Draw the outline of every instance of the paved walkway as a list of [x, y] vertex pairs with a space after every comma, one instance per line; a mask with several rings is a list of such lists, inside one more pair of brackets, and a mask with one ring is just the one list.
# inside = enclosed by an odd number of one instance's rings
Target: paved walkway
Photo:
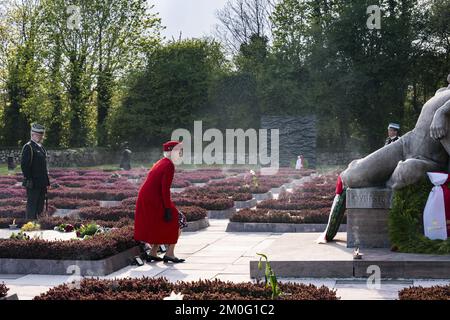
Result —
[[[108, 279], [131, 277], [139, 278], [143, 276], [152, 277], [165, 277], [172, 281], [182, 280], [187, 281], [202, 279], [217, 279], [236, 282], [251, 281], [249, 274], [249, 261], [257, 259], [256, 252], [263, 253], [282, 234], [262, 233], [228, 233], [224, 231], [229, 220], [210, 220], [211, 226], [205, 230], [183, 234], [176, 250], [177, 256], [188, 259], [185, 263], [181, 264], [148, 263], [143, 266], [129, 266], [103, 278]], [[450, 283], [450, 280], [434, 281], [415, 280], [393, 281], [383, 281], [380, 288], [370, 289], [364, 280], [326, 279], [280, 279], [280, 281], [288, 281], [302, 283], [309, 283], [319, 286], [324, 285], [337, 290], [337, 295], [344, 299], [397, 299], [397, 292], [403, 288], [413, 285], [420, 285], [427, 286]], [[71, 276], [29, 275], [0, 275], [0, 283], [4, 282], [10, 289], [9, 294], [17, 293], [20, 299], [30, 299], [46, 291], [52, 287], [75, 279]]]

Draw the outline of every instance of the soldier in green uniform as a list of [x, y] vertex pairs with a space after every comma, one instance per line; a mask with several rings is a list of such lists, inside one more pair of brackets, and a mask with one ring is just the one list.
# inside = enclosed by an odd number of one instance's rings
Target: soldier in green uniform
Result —
[[43, 211], [47, 192], [47, 187], [50, 185], [47, 166], [47, 153], [42, 143], [44, 139], [45, 128], [41, 125], [34, 123], [31, 128], [31, 140], [23, 146], [21, 160], [21, 167], [24, 178], [23, 186], [27, 188], [27, 199], [26, 218], [29, 219], [36, 220]]

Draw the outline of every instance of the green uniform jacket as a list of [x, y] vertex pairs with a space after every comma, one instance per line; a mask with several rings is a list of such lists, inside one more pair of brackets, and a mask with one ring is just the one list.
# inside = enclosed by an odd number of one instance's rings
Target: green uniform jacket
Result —
[[43, 146], [40, 146], [32, 140], [23, 146], [21, 160], [21, 168], [25, 179], [31, 179], [33, 183], [33, 188], [42, 188], [46, 187], [50, 185], [48, 173], [47, 162], [47, 153]]

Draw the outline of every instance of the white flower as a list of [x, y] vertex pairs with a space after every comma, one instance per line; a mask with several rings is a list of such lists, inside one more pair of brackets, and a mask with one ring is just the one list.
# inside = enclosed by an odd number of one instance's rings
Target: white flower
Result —
[[251, 170], [250, 169], [250, 174], [253, 175], [255, 175], [255, 171]]
[[183, 300], [184, 295], [183, 295], [180, 293], [175, 294], [173, 290], [170, 295], [170, 296], [163, 298], [163, 300]]

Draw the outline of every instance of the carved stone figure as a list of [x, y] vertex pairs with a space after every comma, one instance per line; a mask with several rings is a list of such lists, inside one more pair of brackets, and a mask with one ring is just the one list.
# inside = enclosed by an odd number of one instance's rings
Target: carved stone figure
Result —
[[[353, 161], [341, 175], [344, 185], [353, 188], [380, 187], [388, 187], [394, 189], [398, 189], [417, 182], [424, 177], [427, 171], [447, 171], [449, 167], [450, 141], [449, 125], [450, 115], [450, 85], [449, 88], [439, 89], [433, 97], [425, 103], [414, 129], [404, 135], [398, 140], [376, 151], [362, 159]], [[450, 84], [450, 74], [448, 80]]]

